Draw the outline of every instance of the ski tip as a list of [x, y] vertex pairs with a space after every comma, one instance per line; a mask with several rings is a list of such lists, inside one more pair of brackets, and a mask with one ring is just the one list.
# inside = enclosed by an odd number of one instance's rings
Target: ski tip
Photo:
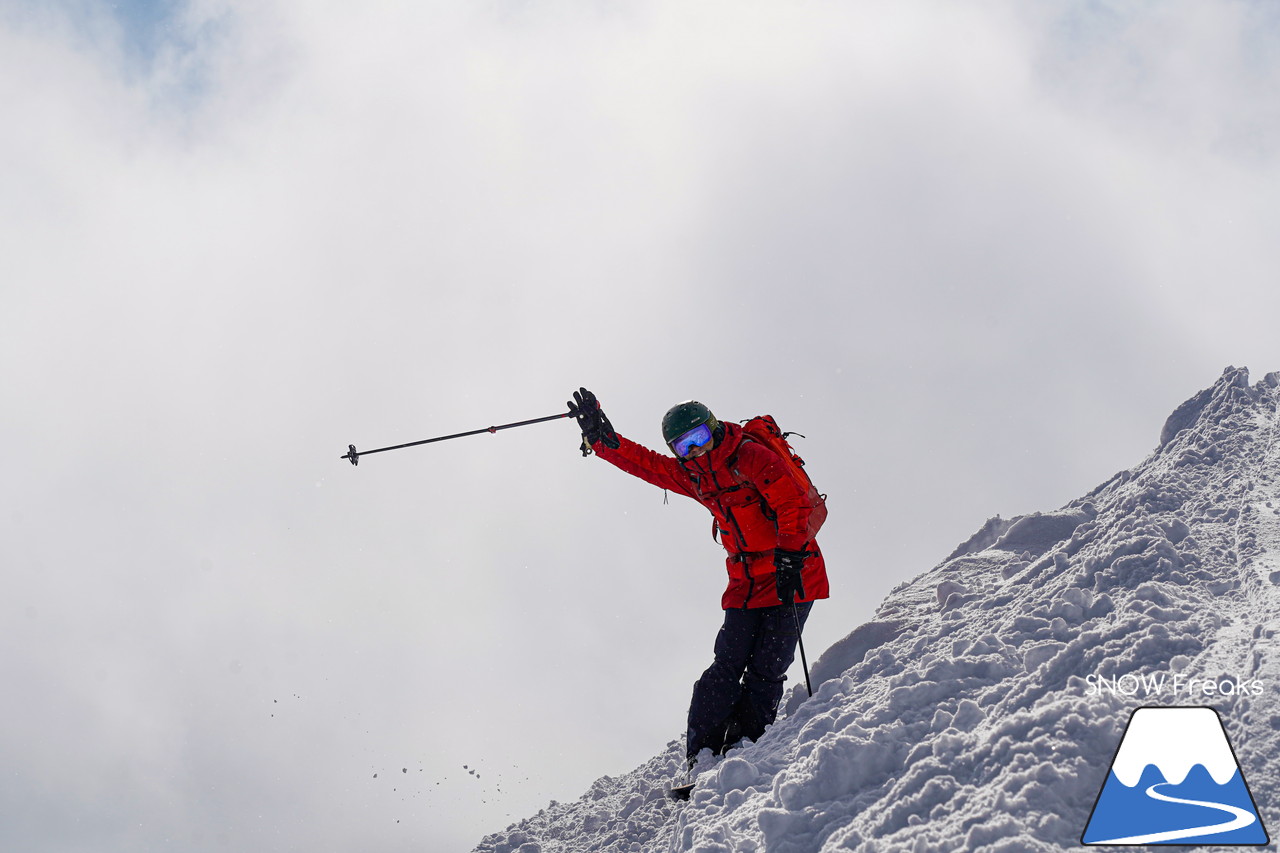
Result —
[[673, 787], [668, 792], [668, 797], [674, 800], [683, 801], [689, 800], [694, 787], [694, 783], [687, 784]]

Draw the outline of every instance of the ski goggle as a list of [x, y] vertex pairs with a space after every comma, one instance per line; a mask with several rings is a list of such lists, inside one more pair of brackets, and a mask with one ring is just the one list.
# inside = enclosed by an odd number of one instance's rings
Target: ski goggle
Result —
[[686, 432], [671, 442], [672, 451], [679, 457], [686, 457], [693, 448], [705, 446], [711, 442], [713, 437], [711, 428], [704, 423]]

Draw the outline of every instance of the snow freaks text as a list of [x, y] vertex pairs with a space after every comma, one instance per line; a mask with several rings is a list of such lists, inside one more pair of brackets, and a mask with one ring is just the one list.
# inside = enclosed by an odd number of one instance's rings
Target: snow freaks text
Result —
[[1176, 673], [1159, 672], [1148, 674], [1126, 674], [1119, 676], [1089, 675], [1084, 678], [1087, 696], [1094, 696], [1106, 694], [1128, 697], [1154, 697], [1163, 696], [1193, 699], [1219, 698], [1238, 696], [1261, 696], [1265, 691], [1264, 683], [1258, 679], [1241, 679], [1227, 676], [1209, 677], [1187, 676]]

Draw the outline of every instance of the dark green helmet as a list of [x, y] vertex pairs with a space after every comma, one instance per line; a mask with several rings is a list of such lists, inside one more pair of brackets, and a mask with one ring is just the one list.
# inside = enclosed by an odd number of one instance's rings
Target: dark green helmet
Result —
[[667, 411], [662, 420], [662, 431], [664, 440], [668, 445], [677, 438], [692, 429], [705, 423], [714, 431], [719, 426], [719, 422], [708, 408], [702, 403], [691, 400], [677, 404]]

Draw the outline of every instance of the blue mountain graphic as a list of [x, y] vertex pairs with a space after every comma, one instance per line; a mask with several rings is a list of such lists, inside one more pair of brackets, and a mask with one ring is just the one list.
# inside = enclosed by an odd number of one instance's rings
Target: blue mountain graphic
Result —
[[1203, 765], [1195, 764], [1182, 784], [1172, 785], [1155, 765], [1149, 764], [1144, 768], [1139, 784], [1131, 788], [1124, 785], [1113, 772], [1109, 774], [1082, 840], [1086, 844], [1105, 844], [1117, 840], [1174, 831], [1220, 826], [1233, 820], [1232, 812], [1208, 806], [1164, 801], [1156, 796], [1230, 806], [1252, 814], [1254, 819], [1250, 824], [1236, 829], [1183, 836], [1173, 840], [1145, 842], [1152, 844], [1172, 844], [1259, 845], [1269, 843], [1267, 835], [1239, 770], [1224, 785], [1218, 785]]

